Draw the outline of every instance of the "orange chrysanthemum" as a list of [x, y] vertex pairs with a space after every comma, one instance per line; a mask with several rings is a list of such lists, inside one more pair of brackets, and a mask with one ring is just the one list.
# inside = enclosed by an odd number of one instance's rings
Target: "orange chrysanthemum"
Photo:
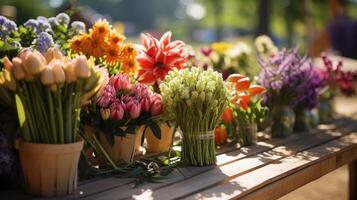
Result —
[[138, 54], [138, 53], [134, 46], [130, 43], [126, 43], [121, 46], [121, 53], [122, 61], [124, 62], [126, 61], [135, 59], [135, 58]]
[[121, 69], [121, 71], [130, 75], [135, 75], [139, 67], [139, 65], [137, 61], [133, 60], [134, 61], [122, 62]]
[[115, 31], [111, 31], [108, 36], [108, 43], [112, 45], [115, 45], [119, 43], [124, 41], [126, 39], [124, 35], [120, 34]]
[[77, 53], [82, 52], [84, 45], [84, 35], [76, 35], [78, 36], [74, 36], [71, 40], [70, 38], [69, 45], [70, 49], [71, 49], [75, 52]]
[[117, 45], [107, 45], [105, 48], [104, 56], [105, 60], [105, 62], [109, 65], [115, 65], [120, 59], [120, 47]]
[[103, 56], [104, 50], [103, 52], [103, 47], [105, 44], [103, 40], [99, 35], [91, 34], [90, 35], [85, 41], [85, 47], [84, 52], [85, 51], [92, 56], [96, 57], [97, 58]]
[[109, 32], [110, 32], [111, 28], [107, 20], [103, 19], [99, 19], [101, 20], [96, 21], [91, 30], [91, 34], [97, 35], [103, 38], [103, 40], [105, 36], [106, 37]]

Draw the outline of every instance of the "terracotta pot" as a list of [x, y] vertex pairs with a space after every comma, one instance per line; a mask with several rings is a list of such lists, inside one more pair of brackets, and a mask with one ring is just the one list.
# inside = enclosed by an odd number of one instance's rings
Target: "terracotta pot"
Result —
[[161, 132], [161, 139], [157, 139], [150, 128], [148, 126], [145, 133], [145, 135], [147, 143], [147, 151], [151, 153], [162, 153], [167, 152], [170, 150], [173, 138], [174, 132], [175, 127], [173, 125], [169, 125], [166, 123], [159, 123], [160, 128]]
[[18, 147], [22, 170], [23, 171], [25, 186], [28, 193], [46, 197], [66, 195], [74, 191], [77, 187], [77, 172], [80, 153], [83, 147], [83, 140], [75, 143], [63, 144], [50, 144], [30, 143], [22, 141], [19, 141]]
[[113, 145], [109, 144], [106, 137], [104, 133], [100, 133], [100, 143], [107, 153], [112, 160], [112, 161], [117, 162], [121, 160], [123, 160], [129, 163], [133, 162], [134, 156], [139, 150], [140, 145], [141, 147], [141, 139], [145, 128], [144, 124], [143, 126], [136, 127], [135, 134], [126, 134], [126, 137], [115, 136], [114, 139], [114, 143]]

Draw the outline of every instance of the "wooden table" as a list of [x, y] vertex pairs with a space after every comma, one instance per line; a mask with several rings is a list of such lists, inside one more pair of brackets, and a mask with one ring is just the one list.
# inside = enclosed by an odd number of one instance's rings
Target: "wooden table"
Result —
[[[95, 200], [126, 199], [218, 199], [276, 199], [344, 165], [349, 163], [350, 175], [350, 199], [356, 199], [357, 185], [357, 120], [352, 118], [339, 118], [331, 125], [320, 125], [319, 129], [308, 133], [295, 134], [283, 139], [276, 139], [259, 142], [255, 145], [243, 148], [231, 147], [224, 147], [218, 150], [217, 166], [199, 167], [184, 167], [175, 169], [168, 179], [161, 183], [147, 183], [133, 188], [133, 179], [104, 178], [93, 179], [79, 183], [79, 187], [75, 194], [57, 199], [91, 199]], [[6, 197], [3, 199], [33, 199], [26, 195], [13, 192], [0, 193], [0, 197]]]

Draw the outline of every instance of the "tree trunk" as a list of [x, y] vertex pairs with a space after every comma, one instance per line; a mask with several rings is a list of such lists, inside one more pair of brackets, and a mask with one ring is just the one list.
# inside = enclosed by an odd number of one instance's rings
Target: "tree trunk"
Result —
[[269, 4], [269, 0], [260, 0], [258, 9], [259, 15], [257, 32], [257, 36], [263, 34], [270, 35], [269, 26], [270, 19]]

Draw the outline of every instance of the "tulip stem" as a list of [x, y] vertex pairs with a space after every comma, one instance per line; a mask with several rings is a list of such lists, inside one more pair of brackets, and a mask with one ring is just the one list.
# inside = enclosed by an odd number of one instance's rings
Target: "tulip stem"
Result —
[[57, 87], [57, 100], [58, 106], [57, 110], [58, 124], [59, 131], [60, 143], [67, 143], [69, 142], [66, 137], [65, 139], [64, 133], [63, 122], [63, 117], [62, 100], [62, 90], [58, 85]]
[[52, 142], [56, 144], [58, 143], [57, 136], [57, 132], [55, 131], [57, 131], [55, 123], [55, 119], [54, 110], [53, 100], [51, 92], [52, 91], [48, 88], [46, 88], [47, 92], [48, 105], [49, 109], [50, 123], [51, 130], [52, 132], [53, 140]]
[[94, 133], [92, 136], [95, 142], [99, 148], [101, 152], [105, 157], [107, 160], [112, 166], [115, 170], [118, 170], [119, 169], [115, 163], [114, 163], [107, 153], [101, 145], [97, 138], [96, 137]]

